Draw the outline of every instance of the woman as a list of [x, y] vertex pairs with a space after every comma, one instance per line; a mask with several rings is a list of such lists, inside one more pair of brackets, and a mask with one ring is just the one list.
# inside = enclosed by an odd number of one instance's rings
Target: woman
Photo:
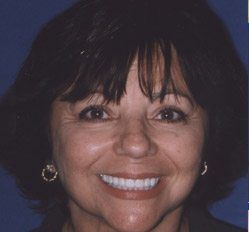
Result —
[[36, 231], [121, 231], [134, 232], [157, 231], [181, 232], [190, 231], [241, 231], [241, 230], [212, 218], [206, 213], [207, 206], [217, 200], [227, 195], [231, 187], [232, 182], [245, 173], [247, 167], [246, 144], [247, 113], [246, 108], [246, 72], [238, 58], [222, 24], [203, 0], [193, 0], [121, 1], [85, 0], [79, 2], [47, 24], [38, 36], [15, 82], [1, 100], [0, 106], [1, 112], [1, 164], [15, 177], [20, 188], [27, 198], [40, 201], [39, 210], [47, 215], [43, 223]]

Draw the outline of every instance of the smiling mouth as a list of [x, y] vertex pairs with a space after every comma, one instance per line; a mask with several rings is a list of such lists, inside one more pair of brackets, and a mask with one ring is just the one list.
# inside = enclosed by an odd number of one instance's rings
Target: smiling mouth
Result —
[[158, 183], [160, 179], [160, 177], [147, 178], [143, 179], [130, 179], [117, 177], [103, 174], [101, 174], [100, 177], [103, 182], [104, 182], [108, 185], [116, 189], [132, 191], [147, 191], [153, 189]]

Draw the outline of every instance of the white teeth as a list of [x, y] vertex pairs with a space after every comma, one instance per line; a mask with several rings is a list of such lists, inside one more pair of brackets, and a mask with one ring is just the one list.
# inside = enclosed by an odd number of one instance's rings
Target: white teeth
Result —
[[103, 181], [109, 185], [110, 185], [115, 188], [125, 190], [147, 190], [151, 189], [156, 186], [160, 178], [159, 177], [142, 179], [132, 179], [120, 178], [102, 174], [100, 176]]

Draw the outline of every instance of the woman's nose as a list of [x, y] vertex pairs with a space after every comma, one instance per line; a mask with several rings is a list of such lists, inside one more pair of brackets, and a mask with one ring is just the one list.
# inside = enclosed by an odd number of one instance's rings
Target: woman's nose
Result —
[[156, 146], [145, 127], [141, 122], [132, 122], [130, 121], [121, 129], [116, 148], [116, 153], [119, 155], [125, 155], [135, 159], [143, 158], [144, 157], [153, 155], [157, 152]]

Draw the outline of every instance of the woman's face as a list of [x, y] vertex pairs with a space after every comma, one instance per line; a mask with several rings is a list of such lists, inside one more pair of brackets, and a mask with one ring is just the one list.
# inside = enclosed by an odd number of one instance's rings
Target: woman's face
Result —
[[91, 98], [71, 104], [67, 102], [55, 101], [53, 106], [51, 123], [54, 161], [61, 181], [69, 196], [69, 207], [75, 228], [92, 228], [88, 231], [96, 231], [101, 228], [105, 231], [147, 231], [153, 228], [157, 231], [163, 228], [169, 228], [169, 231], [174, 231], [181, 214], [182, 207], [186, 198], [192, 189], [200, 173], [201, 155], [204, 142], [204, 137], [206, 125], [206, 115], [200, 108], [194, 106], [189, 93], [182, 81], [179, 70], [174, 72], [174, 80], [180, 90], [176, 100], [175, 94], [168, 93], [162, 103], [155, 93], [155, 100], [152, 102], [142, 93], [137, 80], [137, 69], [135, 63], [130, 70], [126, 87], [126, 93], [121, 100], [120, 104], [113, 103], [103, 104], [102, 94], [97, 93]]

